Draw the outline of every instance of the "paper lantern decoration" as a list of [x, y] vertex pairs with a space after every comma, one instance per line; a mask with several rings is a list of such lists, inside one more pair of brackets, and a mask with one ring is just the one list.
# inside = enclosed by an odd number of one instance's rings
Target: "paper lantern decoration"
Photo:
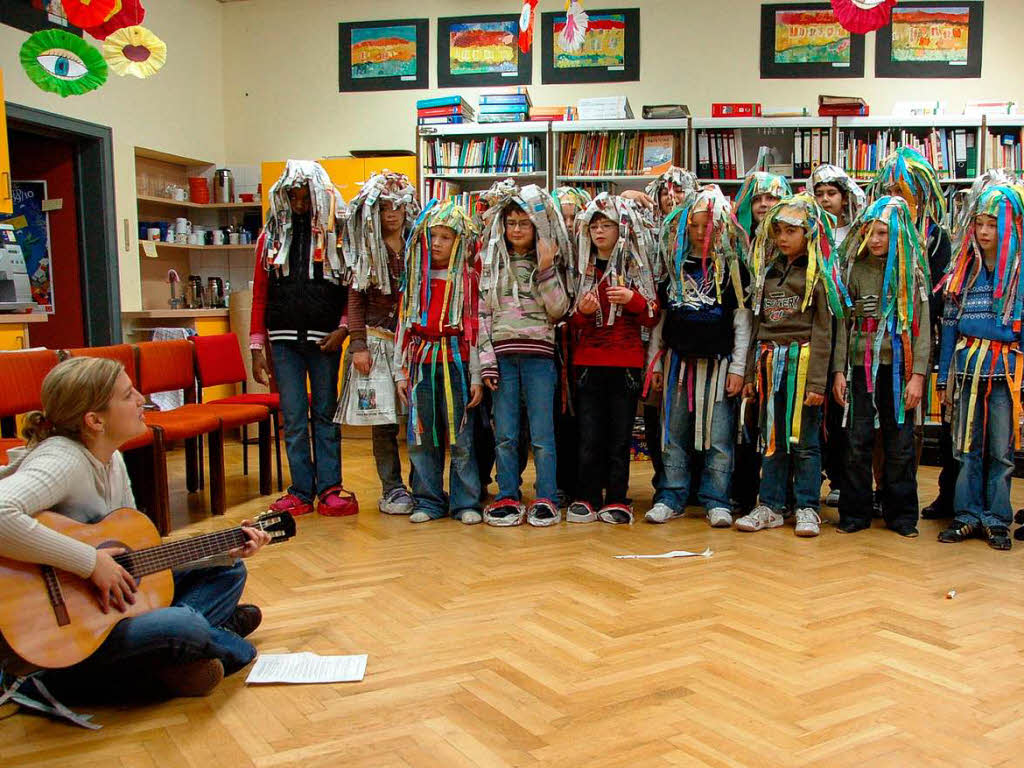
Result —
[[525, 53], [529, 53], [532, 45], [534, 31], [535, 11], [538, 0], [524, 0], [520, 13], [519, 24], [519, 31], [518, 44], [521, 51]]
[[42, 90], [55, 93], [61, 96], [80, 95], [100, 87], [107, 79], [108, 67], [99, 51], [82, 38], [67, 31], [53, 28], [36, 32], [27, 39], [20, 49], [20, 60], [23, 68], [30, 80]]
[[85, 29], [102, 25], [110, 19], [122, 9], [122, 0], [62, 0], [62, 5], [68, 20], [72, 25]]
[[562, 49], [569, 52], [575, 52], [582, 48], [589, 22], [588, 14], [584, 10], [579, 0], [566, 0], [566, 21], [559, 38], [559, 43]]
[[140, 0], [121, 0], [121, 10], [114, 14], [104, 24], [84, 29], [87, 33], [99, 40], [103, 40], [109, 35], [118, 30], [123, 28], [142, 24], [145, 18], [146, 12]]
[[889, 23], [892, 8], [898, 0], [831, 0], [833, 11], [837, 19], [845, 29], [855, 34], [862, 34], [879, 29]]
[[161, 69], [166, 60], [166, 46], [164, 42], [145, 27], [135, 25], [118, 30], [107, 36], [103, 43], [103, 57], [116, 74], [122, 76], [131, 75], [143, 79], [151, 76]]

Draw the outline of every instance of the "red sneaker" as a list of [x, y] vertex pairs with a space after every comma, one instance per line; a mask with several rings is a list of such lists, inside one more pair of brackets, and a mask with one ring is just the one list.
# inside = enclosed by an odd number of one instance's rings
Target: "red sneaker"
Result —
[[286, 494], [278, 499], [269, 506], [269, 510], [273, 512], [288, 512], [294, 517], [311, 513], [313, 510], [312, 504], [304, 501], [293, 494]]
[[317, 507], [317, 513], [324, 516], [348, 516], [358, 514], [359, 508], [356, 496], [339, 485], [329, 488], [320, 495]]

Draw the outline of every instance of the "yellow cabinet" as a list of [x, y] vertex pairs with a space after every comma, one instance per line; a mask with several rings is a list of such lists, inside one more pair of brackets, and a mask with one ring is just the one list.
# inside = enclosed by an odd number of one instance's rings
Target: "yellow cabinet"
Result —
[[0, 70], [0, 213], [13, 213], [12, 181], [6, 120], [6, 113], [2, 70]]

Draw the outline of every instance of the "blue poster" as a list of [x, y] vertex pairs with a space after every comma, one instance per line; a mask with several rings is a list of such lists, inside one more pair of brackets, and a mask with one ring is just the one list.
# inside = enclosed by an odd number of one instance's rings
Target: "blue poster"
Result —
[[46, 181], [13, 181], [13, 214], [0, 214], [0, 221], [13, 225], [18, 242], [22, 249], [31, 285], [33, 299], [49, 314], [53, 314], [54, 297], [50, 273], [50, 238], [48, 216], [42, 209], [47, 193]]

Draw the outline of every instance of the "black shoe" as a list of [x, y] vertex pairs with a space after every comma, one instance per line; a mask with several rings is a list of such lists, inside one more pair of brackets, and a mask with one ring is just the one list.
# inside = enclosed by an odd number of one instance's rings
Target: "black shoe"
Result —
[[915, 538], [919, 536], [919, 532], [917, 528], [913, 523], [907, 522], [903, 523], [897, 523], [890, 526], [891, 530], [892, 530], [899, 535], [908, 538]]
[[1014, 538], [1020, 541], [1024, 541], [1024, 527], [1018, 527], [1014, 532]]
[[1011, 549], [1012, 543], [1009, 533], [1009, 529], [1006, 526], [999, 525], [986, 528], [987, 542], [991, 548], [1002, 551], [1007, 551]]
[[870, 522], [861, 520], [849, 519], [839, 523], [836, 527], [837, 532], [846, 534], [855, 533], [859, 531], [867, 529], [871, 527]]
[[1020, 525], [1024, 525], [1024, 509], [1020, 509], [1016, 511], [1014, 518], [1014, 522]]
[[954, 520], [949, 527], [938, 534], [938, 541], [944, 543], [959, 543], [976, 536], [980, 528], [979, 523]]
[[262, 614], [261, 610], [258, 606], [251, 604], [239, 604], [235, 609], [232, 615], [224, 625], [224, 628], [233, 632], [242, 638], [246, 637], [256, 630], [261, 623], [262, 619]]
[[936, 519], [948, 519], [953, 517], [953, 508], [940, 496], [935, 499], [932, 503], [922, 509], [920, 513], [920, 518], [929, 520]]

